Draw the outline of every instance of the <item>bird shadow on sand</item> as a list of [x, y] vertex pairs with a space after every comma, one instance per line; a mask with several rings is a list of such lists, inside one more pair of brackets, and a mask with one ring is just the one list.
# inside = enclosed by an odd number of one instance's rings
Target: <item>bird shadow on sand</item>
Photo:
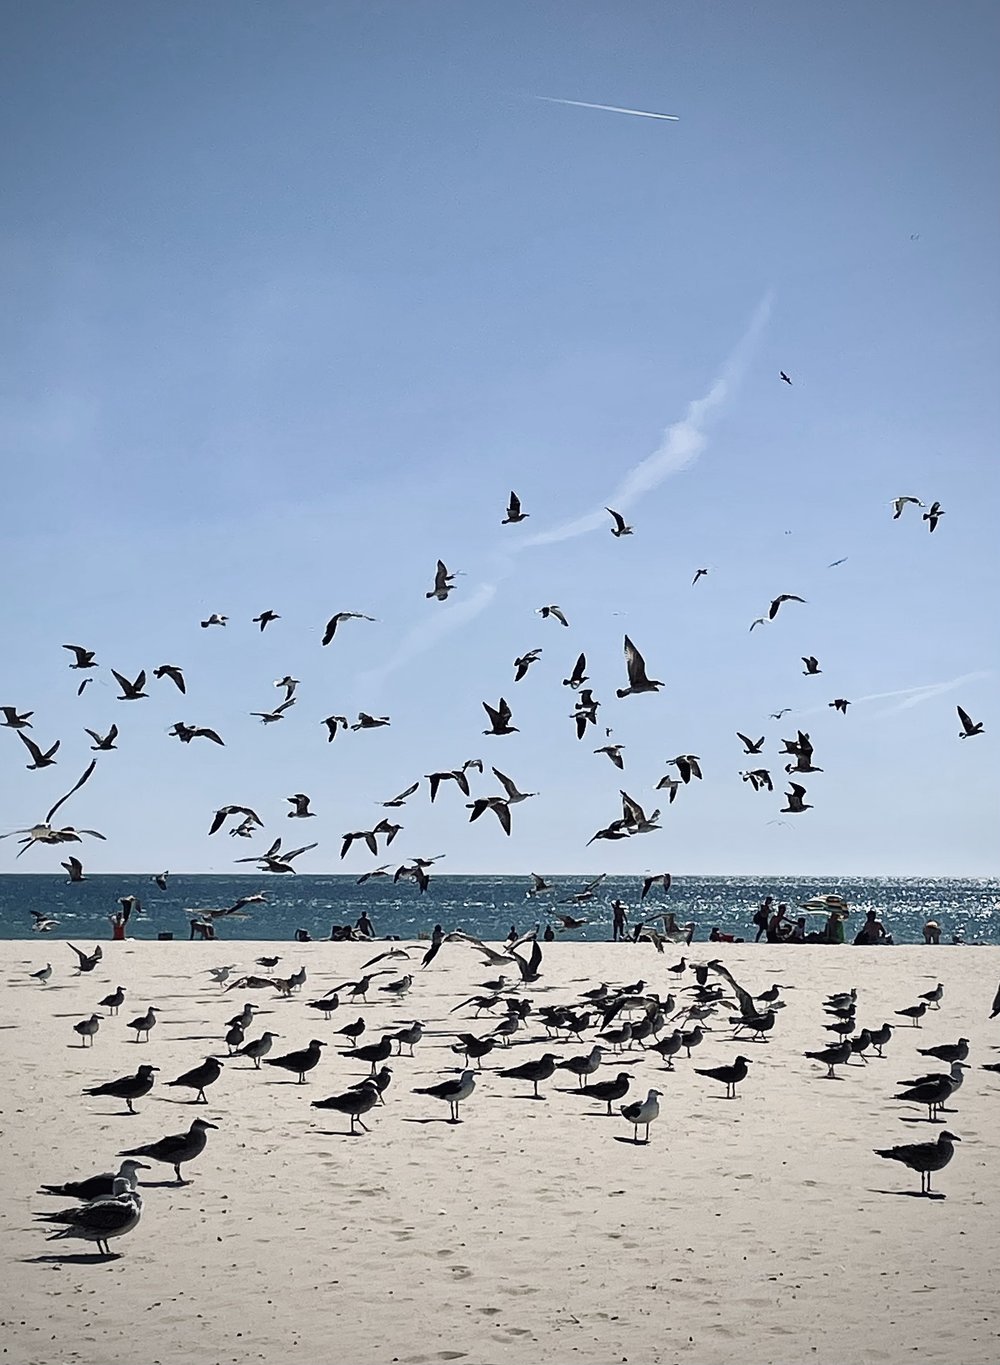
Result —
[[[170, 1041], [193, 1041], [217, 1043], [218, 1041], [217, 1035], [178, 1035]], [[224, 1057], [228, 1054], [219, 1054]]]
[[944, 1200], [947, 1196], [943, 1192], [933, 1191], [925, 1192], [917, 1190], [889, 1190], [872, 1188], [868, 1192], [882, 1195], [898, 1197], [904, 1197], [920, 1199], [930, 1199], [938, 1201]]
[[614, 1139], [615, 1141], [626, 1145], [643, 1147], [649, 1145], [649, 1139], [643, 1139], [629, 1138], [625, 1136], [615, 1135]]
[[332, 1138], [346, 1139], [353, 1138], [362, 1137], [366, 1135], [364, 1131], [360, 1130], [353, 1131], [345, 1130], [317, 1130], [317, 1135]]
[[906, 1124], [915, 1125], [923, 1125], [930, 1124], [939, 1125], [945, 1122], [941, 1118], [931, 1119], [921, 1116], [910, 1116], [900, 1115], [899, 1121]]
[[457, 1123], [463, 1123], [461, 1119], [456, 1120], [428, 1117], [429, 1118], [406, 1117], [401, 1121], [421, 1125], [426, 1125], [441, 1124], [453, 1126]]
[[176, 1190], [192, 1184], [190, 1180], [177, 1181], [173, 1179], [159, 1181], [143, 1180], [141, 1183], [141, 1189], [171, 1189]]
[[68, 1253], [64, 1254], [44, 1254], [33, 1257], [24, 1257], [22, 1263], [29, 1264], [86, 1265], [110, 1264], [123, 1258], [120, 1253]]

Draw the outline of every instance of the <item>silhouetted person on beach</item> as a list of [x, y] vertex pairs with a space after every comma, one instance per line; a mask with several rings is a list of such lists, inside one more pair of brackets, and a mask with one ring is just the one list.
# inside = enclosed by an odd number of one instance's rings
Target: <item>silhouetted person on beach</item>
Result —
[[627, 908], [621, 900], [615, 898], [611, 906], [613, 914], [613, 941], [624, 940], [626, 936], [627, 916]]

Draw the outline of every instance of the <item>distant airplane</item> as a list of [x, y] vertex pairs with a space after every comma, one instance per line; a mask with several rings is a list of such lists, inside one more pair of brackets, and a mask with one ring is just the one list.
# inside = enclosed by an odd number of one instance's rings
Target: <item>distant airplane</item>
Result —
[[659, 120], [674, 121], [679, 121], [679, 117], [667, 114], [609, 105], [542, 96], [534, 96], [539, 100], [564, 105], [613, 112]]

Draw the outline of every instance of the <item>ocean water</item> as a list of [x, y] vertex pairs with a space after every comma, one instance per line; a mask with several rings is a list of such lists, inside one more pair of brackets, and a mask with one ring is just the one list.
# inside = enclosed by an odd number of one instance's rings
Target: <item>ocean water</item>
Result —
[[[528, 899], [529, 879], [506, 876], [432, 876], [428, 891], [421, 895], [412, 879], [375, 878], [359, 886], [352, 876], [171, 876], [164, 893], [147, 876], [95, 875], [74, 886], [61, 875], [0, 875], [0, 937], [85, 940], [109, 939], [109, 917], [121, 896], [138, 895], [144, 912], [130, 920], [129, 937], [154, 940], [160, 932], [188, 939], [191, 911], [224, 908], [242, 896], [264, 891], [268, 903], [248, 906], [247, 917], [216, 920], [219, 939], [289, 941], [300, 926], [314, 938], [328, 938], [332, 924], [352, 924], [366, 910], [378, 935], [412, 938], [428, 934], [435, 923], [489, 940], [504, 939], [512, 923], [522, 932], [546, 923], [546, 908], [554, 907], [590, 921], [566, 936], [580, 940], [608, 940], [611, 936], [610, 901], [619, 896], [629, 908], [631, 924], [647, 913], [670, 908], [679, 922], [695, 921], [697, 940], [706, 940], [713, 926], [753, 940], [752, 912], [766, 893], [793, 907], [813, 896], [836, 891], [849, 902], [852, 913], [847, 925], [848, 937], [873, 907], [897, 943], [921, 942], [923, 922], [932, 917], [941, 925], [943, 945], [957, 935], [967, 943], [1000, 944], [1000, 879], [949, 879], [855, 878], [827, 879], [678, 877], [667, 894], [655, 886], [640, 909], [638, 878], [607, 878], [587, 906], [556, 904], [582, 887], [586, 878], [552, 878], [553, 891]], [[59, 924], [45, 935], [32, 934], [32, 910], [42, 911]], [[813, 913], [806, 923], [818, 929], [825, 916]]]

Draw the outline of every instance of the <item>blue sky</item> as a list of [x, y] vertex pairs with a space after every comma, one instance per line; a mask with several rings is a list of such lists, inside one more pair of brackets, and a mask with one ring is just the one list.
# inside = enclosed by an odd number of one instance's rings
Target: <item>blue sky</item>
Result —
[[[217, 804], [248, 803], [288, 842], [321, 841], [300, 870], [364, 872], [374, 861], [357, 847], [340, 863], [340, 834], [374, 824], [382, 801], [425, 773], [482, 757], [540, 795], [516, 808], [509, 841], [490, 816], [472, 825], [457, 791], [412, 797], [388, 860], [447, 852], [449, 871], [987, 874], [997, 873], [997, 501], [1000, 97], [994, 69], [1000, 14], [993, 3], [694, 4], [366, 3], [350, 4], [34, 4], [9, 11], [0, 65], [4, 91], [0, 420], [4, 474], [5, 623], [0, 702], [35, 711], [33, 736], [62, 743], [56, 767], [32, 773], [13, 733], [0, 732], [0, 832], [38, 820], [91, 758], [83, 727], [121, 726], [121, 741], [61, 816], [107, 833], [81, 850], [89, 869], [227, 871], [248, 846], [206, 832]], [[621, 786], [650, 810], [668, 758], [697, 752], [706, 777], [681, 793], [655, 834], [585, 846], [619, 811]], [[812, 811], [782, 817], [777, 747], [799, 727], [810, 730], [820, 773], [805, 780]], [[584, 649], [603, 727], [577, 743], [562, 680]], [[185, 667], [189, 696], [152, 681], [149, 701], [118, 703], [109, 667], [130, 674], [167, 662]], [[617, 702], [627, 631], [664, 690]], [[735, 730], [766, 737], [775, 797], [751, 792]], [[390, 728], [324, 740], [324, 715], [390, 714]], [[267, 728], [248, 716], [277, 700], [273, 678], [300, 677], [299, 704]], [[58, 870], [61, 850], [34, 848], [16, 864], [14, 841], [0, 844], [0, 870]], [[94, 647], [102, 667], [81, 699], [64, 642]], [[675, 124], [543, 102], [540, 95], [677, 114]], [[906, 492], [947, 509], [933, 537], [914, 507], [892, 522], [890, 499]], [[509, 700], [519, 735], [485, 739], [482, 701]], [[175, 720], [217, 727], [227, 746], [181, 745], [165, 733]], [[614, 540], [603, 507], [635, 482], [630, 537]], [[438, 556], [461, 574], [449, 602], [426, 601]], [[595, 753], [606, 723], [625, 747], [625, 773]], [[322, 650], [322, 625], [338, 609], [379, 618], [349, 624]], [[747, 629], [780, 591], [802, 595], [764, 629]], [[284, 796], [310, 793], [318, 819], [288, 822]], [[984, 737], [959, 742], [956, 703], [987, 724]], [[522, 684], [513, 684], [513, 657], [538, 646], [544, 655]], [[531, 519], [499, 526], [512, 487]], [[534, 614], [551, 601], [565, 608], [569, 631]], [[249, 619], [268, 607], [283, 617], [262, 636]], [[226, 630], [198, 628], [212, 610], [231, 617]], [[854, 701], [846, 719], [826, 706], [837, 695]], [[805, 654], [819, 657], [822, 675], [802, 677]]]

